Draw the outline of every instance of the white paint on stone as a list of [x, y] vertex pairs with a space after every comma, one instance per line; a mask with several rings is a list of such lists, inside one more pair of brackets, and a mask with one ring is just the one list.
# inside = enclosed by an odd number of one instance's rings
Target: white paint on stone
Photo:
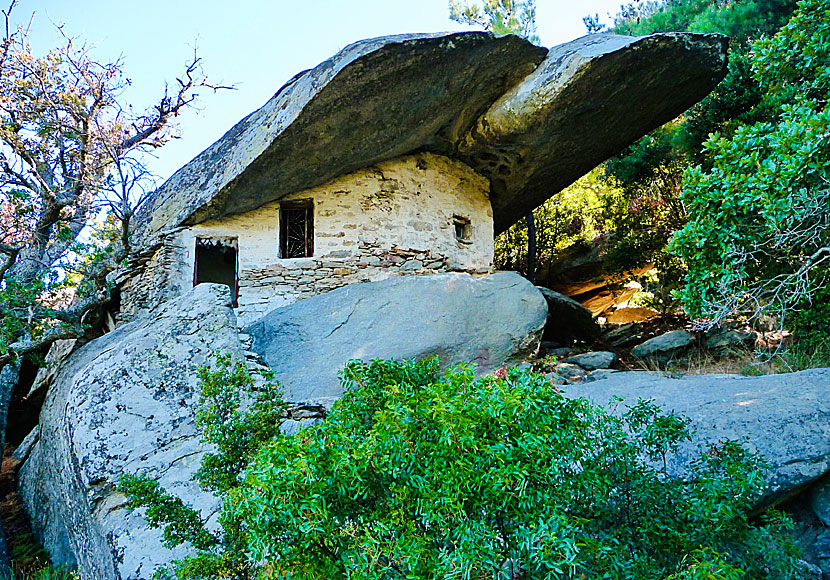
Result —
[[[307, 258], [283, 259], [279, 258], [279, 202], [267, 204], [252, 212], [213, 220], [169, 233], [154, 257], [122, 286], [122, 312], [126, 320], [188, 290], [193, 285], [196, 238], [236, 238], [238, 246], [239, 297], [237, 313], [240, 325], [248, 325], [270, 310], [351, 283], [382, 280], [398, 274], [427, 274], [445, 271], [490, 272], [493, 258], [493, 216], [489, 198], [489, 182], [462, 162], [433, 154], [424, 153], [394, 159], [339, 178], [321, 186], [286, 197], [283, 201], [312, 200], [314, 208], [314, 256]], [[457, 240], [455, 222], [469, 223], [467, 239]]]

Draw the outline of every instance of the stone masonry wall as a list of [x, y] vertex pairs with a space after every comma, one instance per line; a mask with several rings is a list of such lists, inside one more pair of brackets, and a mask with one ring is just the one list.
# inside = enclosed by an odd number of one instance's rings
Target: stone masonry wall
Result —
[[[493, 221], [488, 192], [488, 181], [459, 161], [427, 153], [399, 158], [344, 176], [324, 185], [289, 196], [286, 200], [313, 200], [314, 212], [314, 257], [285, 259], [279, 258], [279, 201], [253, 211], [167, 232], [154, 256], [122, 285], [122, 320], [128, 319], [188, 290], [193, 284], [196, 238], [236, 238], [238, 247], [239, 304], [237, 314], [240, 325], [246, 325], [275, 308], [352, 283], [381, 280], [397, 275], [424, 274], [447, 271], [489, 272], [493, 263]], [[461, 241], [456, 238], [455, 220], [469, 221], [469, 238]]]

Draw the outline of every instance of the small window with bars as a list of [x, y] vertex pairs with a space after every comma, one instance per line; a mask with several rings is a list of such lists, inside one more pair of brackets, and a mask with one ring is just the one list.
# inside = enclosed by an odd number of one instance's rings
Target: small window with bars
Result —
[[280, 207], [280, 258], [292, 258], [311, 257], [313, 253], [313, 205], [312, 200], [303, 200], [301, 201], [283, 202]]

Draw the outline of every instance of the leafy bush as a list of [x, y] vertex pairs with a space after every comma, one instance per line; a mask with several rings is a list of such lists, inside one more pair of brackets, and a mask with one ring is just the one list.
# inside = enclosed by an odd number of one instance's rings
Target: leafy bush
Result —
[[[689, 437], [688, 421], [642, 400], [611, 414], [583, 399], [568, 399], [542, 375], [511, 369], [479, 380], [464, 366], [439, 376], [436, 360], [351, 362], [344, 371], [345, 393], [324, 422], [286, 437], [277, 431], [285, 408], [271, 386], [260, 393], [249, 411], [240, 411], [240, 394], [253, 388], [242, 366], [223, 359], [216, 371], [203, 370], [199, 423], [217, 450], [205, 460], [199, 478], [205, 488], [223, 493], [222, 536], [205, 531], [200, 515], [144, 478], [125, 477], [122, 487], [133, 507], [145, 506], [149, 525], [164, 527], [168, 546], [190, 541], [196, 553], [161, 573], [182, 578], [283, 578], [293, 580], [499, 578], [517, 580], [590, 578], [692, 580], [731, 580], [739, 577], [793, 579], [794, 551], [783, 537], [789, 520], [775, 513], [753, 523], [746, 516], [762, 485], [761, 460], [731, 441], [712, 448], [691, 465], [694, 477], [687, 481], [667, 476], [666, 467], [672, 453]], [[220, 476], [207, 477], [207, 464]]]
[[826, 283], [830, 258], [830, 111], [827, 104], [830, 93], [830, 72], [826, 65], [830, 56], [830, 2], [826, 0], [802, 0], [792, 20], [775, 36], [753, 44], [752, 67], [754, 76], [765, 90], [764, 101], [776, 114], [772, 120], [739, 127], [730, 137], [714, 134], [704, 145], [713, 165], [690, 169], [686, 175], [683, 196], [690, 218], [688, 224], [674, 236], [670, 246], [690, 267], [682, 297], [692, 315], [719, 319], [744, 310], [755, 316], [770, 311], [784, 321], [789, 313]]
[[793, 554], [780, 534], [788, 521], [777, 514], [761, 523], [750, 523], [746, 515], [762, 484], [760, 460], [733, 442], [711, 449], [693, 464], [694, 480], [682, 481], [666, 475], [666, 460], [689, 435], [688, 421], [643, 401], [612, 415], [582, 399], [569, 399], [542, 376], [510, 369], [503, 378], [475, 379], [472, 371], [462, 367], [439, 377], [436, 362], [351, 362], [344, 374], [347, 390], [325, 422], [293, 436], [278, 438], [264, 446], [248, 468], [244, 484], [231, 490], [230, 510], [245, 529], [251, 559], [264, 562], [271, 575], [294, 579], [494, 578], [537, 579], [549, 578], [730, 579], [744, 572], [750, 577], [793, 578]]

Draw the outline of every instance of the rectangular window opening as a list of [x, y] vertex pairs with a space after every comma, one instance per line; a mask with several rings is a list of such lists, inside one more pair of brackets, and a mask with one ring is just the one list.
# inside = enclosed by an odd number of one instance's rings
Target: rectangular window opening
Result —
[[471, 239], [471, 223], [469, 219], [461, 216], [454, 216], [453, 219], [454, 231], [456, 240], [460, 242], [469, 243]]
[[203, 283], [210, 283], [225, 284], [230, 288], [233, 299], [233, 306], [238, 307], [238, 243], [236, 238], [196, 238], [194, 273], [194, 286]]
[[280, 206], [280, 258], [300, 258], [313, 256], [313, 242], [314, 238], [313, 223], [313, 204], [311, 200], [302, 200], [300, 201], [283, 202]]

